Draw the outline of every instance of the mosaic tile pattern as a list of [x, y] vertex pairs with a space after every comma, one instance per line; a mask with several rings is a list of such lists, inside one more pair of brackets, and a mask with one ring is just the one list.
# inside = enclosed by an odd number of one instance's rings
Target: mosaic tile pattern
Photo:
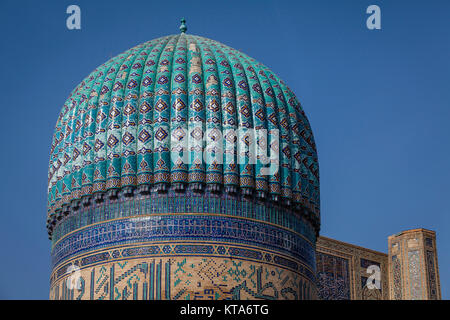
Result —
[[194, 257], [198, 256], [205, 257], [216, 257], [236, 259], [244, 259], [274, 265], [300, 273], [305, 277], [314, 282], [315, 276], [310, 266], [308, 266], [301, 261], [275, 251], [263, 250], [257, 247], [233, 244], [218, 244], [214, 242], [170, 242], [155, 242], [137, 245], [127, 245], [117, 246], [104, 250], [85, 253], [68, 260], [54, 268], [51, 278], [51, 283], [56, 281], [67, 273], [68, 268], [73, 264], [81, 268], [85, 268], [94, 265], [120, 260], [125, 260], [134, 258], [151, 257], [170, 257], [187, 256]]
[[158, 257], [156, 258], [134, 259], [108, 263], [81, 269], [77, 282], [78, 286], [71, 287], [66, 279], [71, 275], [67, 274], [52, 283], [50, 291], [50, 299], [79, 300], [84, 299], [99, 300], [190, 300], [249, 299], [253, 300], [262, 299], [266, 300], [285, 299], [314, 299], [316, 295], [313, 282], [299, 273], [277, 266], [238, 259], [206, 257]]
[[[429, 299], [432, 300], [436, 300], [437, 298], [437, 283], [436, 285], [437, 280], [436, 277], [434, 253], [433, 251], [427, 250], [426, 253], [426, 259], [428, 274], [429, 295]], [[432, 247], [432, 245], [429, 246]]]
[[150, 195], [132, 199], [106, 200], [102, 203], [80, 208], [77, 212], [63, 218], [54, 229], [52, 237], [52, 246], [65, 235], [77, 229], [93, 224], [115, 219], [141, 215], [167, 214], [169, 212], [175, 214], [196, 213], [222, 215], [251, 219], [277, 225], [297, 233], [303, 236], [313, 243], [316, 241], [316, 235], [305, 219], [294, 211], [265, 202], [254, 201], [224, 194], [220, 195], [207, 193], [203, 194], [197, 194], [187, 191], [183, 194], [177, 194], [170, 190], [167, 194], [154, 193]]
[[55, 244], [52, 249], [52, 264], [55, 266], [73, 256], [107, 247], [111, 247], [124, 244], [163, 241], [197, 240], [202, 241], [213, 240], [217, 242], [248, 244], [281, 252], [302, 261], [315, 270], [315, 257], [313, 244], [299, 235], [275, 226], [254, 221], [219, 216], [189, 215], [171, 215], [141, 216], [133, 218], [125, 218], [88, 226], [68, 235]]
[[376, 266], [380, 267], [380, 263], [378, 262], [363, 258], [360, 259], [360, 264], [361, 268], [367, 269], [368, 267], [373, 265]]
[[325, 300], [350, 300], [350, 288], [351, 282], [348, 259], [343, 258], [333, 255], [317, 252], [317, 270], [318, 292], [320, 299]]
[[402, 298], [402, 274], [401, 265], [400, 261], [397, 256], [393, 256], [392, 258], [392, 262], [393, 268], [392, 266], [393, 272], [393, 281], [392, 286], [393, 284], [394, 299], [397, 300], [401, 300]]
[[[212, 40], [183, 33], [145, 42], [113, 58], [97, 68], [73, 90], [62, 109], [57, 122], [51, 147], [48, 182], [48, 213], [52, 220], [62, 207], [82, 198], [110, 190], [127, 187], [152, 186], [162, 184], [190, 183], [209, 184], [253, 191], [287, 200], [312, 212], [319, 219], [319, 175], [316, 148], [310, 125], [296, 97], [282, 81], [266, 67], [243, 53]], [[193, 162], [189, 164], [174, 163], [169, 155], [176, 151], [170, 136], [183, 128], [189, 132], [189, 153], [192, 159], [201, 159], [199, 148], [205, 147], [209, 158], [213, 159], [218, 143], [229, 144], [226, 137], [227, 130], [240, 128], [279, 129], [280, 135], [279, 157], [281, 166], [276, 174], [267, 177], [259, 174], [263, 164], [259, 158], [255, 164], [249, 163], [248, 155], [244, 154], [240, 164]], [[220, 142], [210, 135], [203, 141], [199, 135], [200, 131], [210, 133], [218, 129], [223, 137]], [[240, 139], [229, 155], [235, 158], [242, 143]], [[269, 136], [268, 145], [272, 145]]]
[[[340, 241], [320, 236], [316, 243], [316, 257], [317, 283], [319, 298], [327, 300], [374, 300], [389, 299], [388, 255], [383, 253], [364, 248]], [[377, 283], [374, 272], [378, 271], [373, 267], [378, 267], [380, 272], [379, 277], [380, 282]], [[369, 286], [368, 281], [373, 285]]]
[[413, 250], [408, 252], [408, 260], [409, 278], [409, 282], [410, 296], [412, 300], [418, 300], [423, 298], [422, 295], [421, 271], [421, 267], [419, 255], [419, 250]]
[[421, 228], [403, 231], [389, 237], [390, 275], [392, 282], [390, 290], [390, 298], [397, 300], [428, 300], [441, 299], [439, 272], [437, 262], [436, 234], [434, 231]]
[[[308, 120], [296, 97], [285, 84], [265, 66], [244, 54], [213, 40], [186, 34], [183, 26], [181, 34], [167, 36], [143, 43], [111, 59], [96, 69], [75, 88], [64, 105], [58, 118], [51, 147], [48, 182], [48, 206], [47, 229], [52, 245], [51, 299], [316, 299], [315, 244], [320, 226], [319, 172], [315, 142]], [[270, 166], [264, 160], [270, 156], [260, 155], [252, 163], [248, 137], [233, 137], [232, 131], [242, 129], [263, 129], [268, 132], [267, 140], [256, 138], [256, 144], [279, 159], [278, 171], [270, 175], [263, 175], [261, 170]], [[71, 265], [81, 268], [78, 290], [67, 288], [67, 269]], [[183, 156], [186, 151], [189, 161], [179, 161], [173, 155]]]

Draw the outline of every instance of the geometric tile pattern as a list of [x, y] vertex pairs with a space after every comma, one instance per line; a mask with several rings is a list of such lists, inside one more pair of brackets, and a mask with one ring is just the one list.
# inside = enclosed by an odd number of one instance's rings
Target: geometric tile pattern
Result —
[[344, 258], [339, 257], [323, 253], [316, 253], [317, 261], [318, 296], [323, 300], [350, 300], [350, 283], [349, 264], [349, 260]]
[[238, 259], [206, 257], [157, 257], [114, 261], [90, 267], [81, 268], [79, 276], [77, 276], [78, 286], [68, 286], [68, 279], [70, 272], [63, 275], [51, 284], [50, 299], [57, 300], [163, 300], [226, 300], [249, 299], [253, 300], [298, 299], [314, 299], [315, 295], [313, 282], [299, 273], [280, 267], [269, 264], [249, 261]]
[[421, 265], [419, 255], [419, 250], [412, 250], [408, 252], [408, 261], [409, 277], [409, 281], [411, 296], [410, 295], [411, 300], [418, 300], [422, 299], [422, 288], [421, 281], [422, 283], [421, 274]]
[[389, 247], [389, 270], [392, 281], [390, 289], [390, 297], [394, 300], [434, 300], [441, 299], [441, 295], [439, 279], [439, 272], [437, 263], [436, 238], [436, 232], [421, 228], [404, 231], [388, 237]]
[[[388, 258], [386, 254], [321, 236], [316, 243], [316, 255], [317, 285], [318, 295], [321, 299], [328, 300], [374, 300], [389, 299]], [[379, 287], [375, 285], [374, 270], [380, 268]]]
[[137, 198], [110, 200], [106, 198], [104, 202], [86, 207], [80, 207], [76, 213], [63, 217], [54, 229], [52, 239], [53, 246], [62, 237], [67, 234], [91, 224], [95, 224], [109, 220], [144, 215], [167, 214], [167, 213], [180, 214], [190, 213], [223, 215], [240, 218], [253, 219], [282, 227], [303, 236], [313, 243], [317, 240], [312, 229], [304, 218], [286, 208], [282, 208], [266, 203], [260, 203], [236, 196], [220, 195], [208, 193], [196, 194], [188, 190], [181, 195], [171, 191], [162, 195], [155, 193]]
[[402, 298], [402, 273], [400, 260], [397, 255], [394, 255], [391, 262], [392, 268], [393, 277], [391, 285], [393, 289], [392, 288], [393, 296], [394, 300], [401, 300]]
[[[186, 299], [211, 298], [238, 299], [242, 298], [257, 299], [308, 299], [316, 297], [315, 249], [315, 233], [310, 223], [302, 217], [285, 209], [257, 205], [251, 201], [229, 196], [196, 194], [188, 191], [181, 196], [171, 191], [162, 195], [154, 194], [140, 200], [123, 198], [113, 201], [108, 200], [94, 206], [87, 207], [65, 217], [58, 224], [53, 238], [52, 255], [51, 297], [67, 299], [83, 298], [108, 299]], [[81, 269], [83, 286], [79, 291], [66, 288], [69, 266], [76, 266]], [[129, 272], [118, 278], [116, 271], [127, 262], [133, 267]], [[150, 271], [144, 271], [147, 265]]]
[[[51, 146], [48, 181], [48, 214], [51, 219], [57, 218], [61, 208], [85, 197], [115, 189], [148, 185], [182, 183], [214, 184], [231, 187], [222, 191], [248, 189], [278, 198], [281, 202], [289, 200], [298, 207], [306, 208], [319, 222], [319, 174], [316, 147], [310, 125], [297, 99], [284, 82], [266, 67], [243, 53], [210, 39], [183, 33], [164, 37], [143, 43], [109, 60], [97, 68], [74, 89], [63, 106], [56, 125]], [[250, 164], [247, 153], [242, 156], [243, 161], [239, 164], [193, 163], [181, 166], [171, 160], [171, 131], [177, 128], [211, 130], [222, 132], [222, 140], [206, 138], [203, 143], [208, 157], [213, 157], [215, 148], [222, 143], [225, 148], [229, 145], [224, 134], [227, 130], [241, 128], [279, 129], [279, 172], [270, 176], [261, 175], [260, 170], [264, 165], [260, 159]], [[188, 152], [193, 160], [200, 156], [199, 146], [194, 138], [190, 139]], [[237, 146], [229, 152], [235, 158], [241, 141], [237, 141]]]
[[[62, 109], [56, 124], [51, 149], [48, 179], [48, 205], [47, 228], [52, 245], [51, 299], [312, 299], [317, 297], [315, 244], [320, 225], [319, 175], [317, 153], [312, 130], [299, 102], [288, 86], [265, 66], [244, 54], [213, 40], [186, 34], [182, 27], [182, 33], [152, 40], [132, 48], [99, 66], [72, 91]], [[269, 135], [255, 138], [257, 150], [250, 136], [233, 135], [244, 128], [262, 130]], [[273, 166], [265, 161], [269, 157], [280, 161], [271, 176], [263, 173]], [[66, 273], [72, 267], [77, 269], [77, 289], [72, 289], [72, 276]]]
[[437, 292], [437, 284], [435, 264], [434, 253], [432, 250], [427, 250], [426, 253], [427, 273], [428, 273], [429, 293], [429, 299], [432, 300], [436, 300], [438, 295]]
[[80, 254], [91, 252], [102, 248], [128, 244], [148, 242], [149, 243], [167, 240], [178, 241], [186, 241], [190, 240], [205, 241], [212, 240], [223, 243], [246, 244], [276, 251], [287, 255], [304, 263], [313, 271], [315, 266], [315, 256], [312, 244], [304, 238], [292, 232], [275, 226], [254, 221], [213, 215], [205, 215], [191, 214], [181, 215], [171, 214], [169, 215], [139, 216], [132, 218], [115, 219], [102, 223], [91, 225], [77, 230], [60, 239], [52, 248], [52, 263], [54, 267], [66, 260]]

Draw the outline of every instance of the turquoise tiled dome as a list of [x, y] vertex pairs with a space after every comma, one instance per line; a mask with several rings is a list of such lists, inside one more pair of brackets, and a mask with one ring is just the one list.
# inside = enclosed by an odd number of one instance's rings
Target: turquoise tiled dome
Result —
[[[243, 53], [215, 41], [183, 32], [143, 43], [113, 58], [97, 68], [74, 89], [65, 103], [58, 118], [51, 148], [48, 182], [48, 228], [71, 208], [94, 201], [101, 201], [101, 197], [136, 196], [155, 190], [163, 191], [171, 189], [182, 191], [186, 188], [202, 191], [238, 193], [265, 201], [273, 201], [296, 208], [308, 216], [317, 228], [319, 224], [319, 179], [318, 162], [313, 135], [308, 121], [296, 97], [278, 77], [266, 67]], [[218, 130], [223, 136], [222, 143], [227, 144], [227, 130], [240, 127], [279, 130], [279, 171], [274, 175], [260, 175], [261, 162], [237, 164], [195, 162], [182, 164], [171, 161], [171, 138], [189, 132], [190, 147], [188, 151], [195, 159], [202, 144], [212, 155], [218, 141], [211, 132]]]

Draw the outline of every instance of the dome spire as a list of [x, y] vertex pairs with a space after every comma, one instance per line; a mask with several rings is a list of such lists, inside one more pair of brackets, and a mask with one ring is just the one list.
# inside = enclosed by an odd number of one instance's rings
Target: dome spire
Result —
[[185, 33], [187, 30], [186, 23], [185, 25], [186, 21], [184, 17], [183, 19], [182, 17], [181, 22], [180, 28], [179, 28], [181, 33]]

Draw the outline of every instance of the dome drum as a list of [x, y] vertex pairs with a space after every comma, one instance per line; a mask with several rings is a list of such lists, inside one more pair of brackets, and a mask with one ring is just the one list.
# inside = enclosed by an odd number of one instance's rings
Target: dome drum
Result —
[[[83, 196], [81, 202], [78, 200], [73, 200], [70, 205], [63, 205], [62, 208], [50, 214], [47, 220], [47, 228], [50, 240], [54, 228], [56, 224], [69, 215], [76, 215], [80, 210], [80, 208], [87, 208], [97, 206], [104, 202], [106, 198], [110, 201], [122, 201], [133, 199], [143, 199], [148, 197], [152, 194], [164, 194], [171, 190], [178, 194], [184, 194], [189, 190], [194, 193], [207, 197], [212, 194], [217, 195], [222, 194], [220, 186], [214, 184], [208, 185], [209, 188], [198, 187], [202, 184], [196, 184], [189, 187], [177, 188], [176, 185], [169, 189], [159, 189], [156, 187], [152, 188], [148, 185], [143, 185], [136, 188], [132, 187], [128, 187], [121, 189], [112, 189], [104, 193], [98, 192], [93, 195]], [[269, 204], [280, 209], [290, 209], [306, 219], [316, 231], [317, 236], [320, 229], [320, 221], [317, 212], [305, 207], [301, 204], [292, 205], [289, 200], [284, 201], [275, 195], [270, 199], [265, 196], [259, 196], [255, 193], [251, 193], [251, 189], [241, 190], [240, 194], [237, 192], [238, 188], [231, 189], [226, 189], [222, 191], [232, 197], [246, 201], [250, 201], [265, 204]]]

